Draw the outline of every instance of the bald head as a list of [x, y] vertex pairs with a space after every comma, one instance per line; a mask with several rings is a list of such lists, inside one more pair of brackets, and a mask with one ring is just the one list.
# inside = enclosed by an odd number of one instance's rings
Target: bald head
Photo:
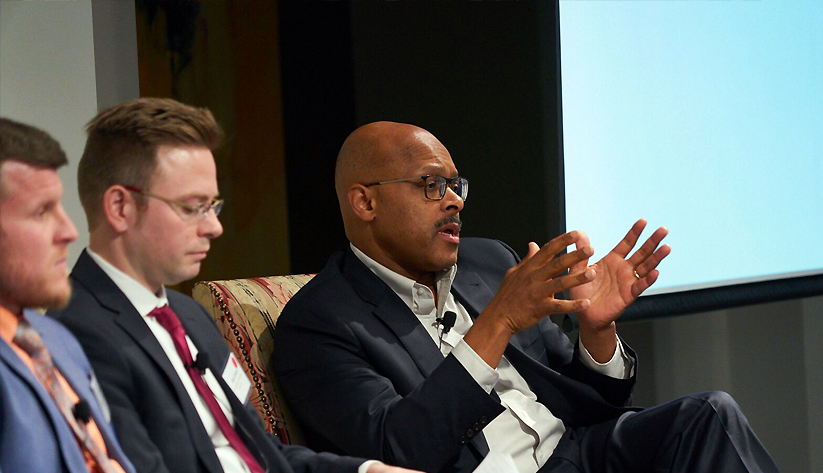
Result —
[[403, 164], [411, 159], [417, 151], [424, 151], [429, 147], [435, 146], [444, 149], [442, 144], [426, 130], [413, 125], [384, 121], [363, 125], [351, 133], [342, 146], [337, 158], [335, 174], [335, 184], [338, 197], [342, 203], [348, 190], [353, 184], [371, 182], [396, 178], [392, 173], [393, 170], [402, 170]]
[[451, 178], [457, 176], [457, 170], [447, 149], [428, 131], [412, 125], [388, 122], [376, 122], [358, 128], [346, 140], [338, 156], [335, 175], [336, 189], [347, 237], [351, 243], [368, 256], [390, 270], [420, 282], [430, 280], [436, 272], [452, 266], [456, 260], [459, 229], [459, 213], [463, 206], [463, 200], [452, 189], [439, 199], [426, 198], [426, 182], [419, 177], [433, 175]]

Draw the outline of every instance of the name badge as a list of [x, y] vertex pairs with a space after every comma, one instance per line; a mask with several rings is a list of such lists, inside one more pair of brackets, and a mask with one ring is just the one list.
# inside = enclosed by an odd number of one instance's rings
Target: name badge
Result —
[[251, 382], [247, 376], [239, 362], [233, 353], [230, 353], [226, 366], [223, 371], [222, 376], [224, 380], [232, 391], [243, 404], [248, 400], [251, 389]]

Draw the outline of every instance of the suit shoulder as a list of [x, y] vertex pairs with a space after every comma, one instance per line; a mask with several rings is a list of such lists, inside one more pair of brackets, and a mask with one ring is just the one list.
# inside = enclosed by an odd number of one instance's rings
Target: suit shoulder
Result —
[[285, 306], [277, 322], [278, 330], [274, 331], [276, 335], [280, 328], [284, 328], [296, 323], [301, 325], [310, 324], [327, 324], [332, 321], [346, 323], [352, 318], [357, 318], [364, 314], [370, 314], [371, 310], [359, 295], [352, 283], [343, 274], [340, 267], [331, 260], [328, 265], [295, 294]]
[[69, 302], [65, 307], [58, 309], [48, 309], [47, 316], [59, 321], [70, 328], [73, 323], [80, 323], [84, 324], [89, 323], [101, 317], [101, 305], [95, 296], [87, 287], [76, 280], [72, 278], [72, 294]]
[[305, 304], [313, 305], [316, 303], [321, 303], [331, 295], [339, 294], [350, 290], [350, 285], [343, 276], [340, 266], [339, 254], [335, 254], [330, 260], [329, 263], [296, 293], [293, 296], [285, 307], [284, 312], [291, 307], [293, 308]]
[[519, 262], [519, 257], [514, 250], [502, 241], [482, 238], [462, 238], [459, 246], [457, 263], [459, 268], [475, 267], [480, 268], [487, 267], [490, 269], [507, 269]]
[[170, 306], [175, 312], [181, 320], [188, 320], [189, 324], [187, 330], [196, 330], [202, 334], [210, 333], [210, 336], [219, 338], [222, 345], [223, 336], [214, 318], [205, 307], [191, 297], [182, 293], [170, 289], [166, 289], [166, 295]]
[[26, 319], [40, 332], [46, 331], [51, 334], [73, 338], [69, 330], [61, 323], [56, 320], [45, 315], [33, 309], [26, 309], [25, 312]]
[[187, 295], [171, 289], [166, 288], [166, 295], [171, 306], [183, 307], [189, 310], [192, 310], [200, 312], [205, 312], [205, 308], [199, 303], [191, 297]]

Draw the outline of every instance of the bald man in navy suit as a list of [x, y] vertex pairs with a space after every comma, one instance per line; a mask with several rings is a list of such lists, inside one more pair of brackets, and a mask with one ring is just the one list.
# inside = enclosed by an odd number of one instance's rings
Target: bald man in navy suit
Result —
[[[510, 456], [518, 473], [675, 471], [680, 472], [773, 472], [778, 470], [730, 396], [717, 392], [697, 394], [646, 410], [629, 407], [636, 373], [636, 355], [617, 335], [615, 320], [658, 278], [658, 266], [671, 250], [662, 242], [667, 230], [659, 227], [633, 254], [646, 222], [637, 221], [619, 244], [595, 264], [588, 264], [593, 251], [584, 232], [571, 231], [539, 247], [532, 242], [524, 260], [500, 241], [461, 237], [461, 214], [468, 196], [468, 181], [461, 177], [447, 149], [428, 131], [408, 124], [377, 122], [358, 128], [345, 141], [336, 161], [336, 190], [349, 244], [285, 306], [274, 334], [273, 363], [290, 408], [304, 425], [309, 445], [319, 449], [377, 458], [399, 465], [434, 472], [471, 472], [491, 451]], [[574, 344], [547, 318], [547, 314], [577, 312], [581, 335]], [[569, 301], [554, 297], [567, 289]]]

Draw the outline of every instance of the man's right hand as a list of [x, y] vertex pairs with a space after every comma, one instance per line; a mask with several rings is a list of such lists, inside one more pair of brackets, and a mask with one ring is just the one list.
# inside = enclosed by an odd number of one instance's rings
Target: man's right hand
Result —
[[563, 275], [569, 268], [593, 255], [593, 250], [589, 245], [560, 256], [556, 256], [567, 247], [576, 243], [584, 235], [579, 231], [573, 231], [553, 239], [541, 248], [532, 242], [527, 255], [519, 264], [508, 270], [495, 297], [480, 315], [464, 338], [471, 348], [492, 368], [496, 368], [512, 335], [535, 325], [544, 317], [553, 313], [569, 313], [584, 310], [590, 305], [589, 299], [569, 300], [556, 299], [555, 295], [570, 288], [585, 284], [594, 279], [595, 273], [592, 268], [585, 268], [577, 272]]

